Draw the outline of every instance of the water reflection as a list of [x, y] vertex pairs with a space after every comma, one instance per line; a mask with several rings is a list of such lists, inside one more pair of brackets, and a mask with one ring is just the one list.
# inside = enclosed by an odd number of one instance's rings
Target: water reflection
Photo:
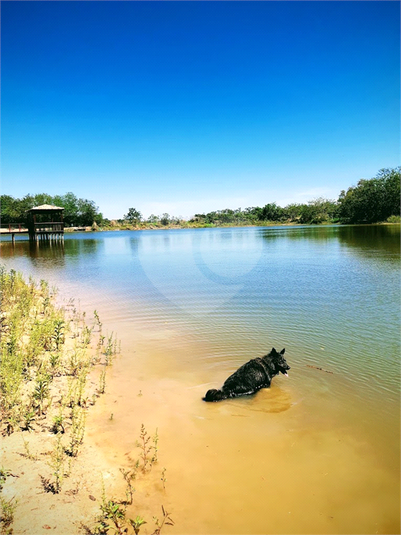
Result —
[[335, 240], [351, 249], [355, 249], [359, 252], [371, 256], [372, 251], [385, 251], [395, 256], [400, 254], [400, 225], [376, 225], [344, 226], [336, 225], [334, 226], [322, 226], [274, 227], [261, 230], [260, 235], [266, 242], [279, 240], [296, 241], [326, 242]]
[[374, 252], [383, 252], [397, 260], [400, 253], [400, 227], [397, 225], [380, 225], [378, 226], [347, 226], [339, 228], [338, 238], [341, 243], [361, 254], [371, 257]]
[[33, 264], [40, 264], [41, 267], [47, 267], [52, 268], [56, 266], [61, 267], [65, 266], [65, 248], [63, 240], [47, 241], [16, 240], [15, 243], [9, 242], [3, 242], [1, 245], [1, 257], [4, 259], [9, 259], [15, 257], [25, 256], [31, 260]]

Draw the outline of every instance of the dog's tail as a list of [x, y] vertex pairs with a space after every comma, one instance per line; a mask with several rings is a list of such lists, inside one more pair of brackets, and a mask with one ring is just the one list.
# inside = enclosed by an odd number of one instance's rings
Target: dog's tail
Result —
[[203, 400], [208, 402], [212, 402], [219, 401], [226, 398], [228, 396], [225, 396], [222, 390], [212, 389], [208, 390]]

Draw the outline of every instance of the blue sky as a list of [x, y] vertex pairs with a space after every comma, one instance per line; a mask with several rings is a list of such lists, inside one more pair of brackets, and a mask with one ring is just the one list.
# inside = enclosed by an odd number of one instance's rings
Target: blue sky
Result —
[[372, 178], [380, 168], [400, 166], [400, 3], [395, 1], [199, 2], [39, 2], [1, 1], [2, 174], [1, 192], [16, 197], [37, 193], [63, 194], [70, 190], [80, 197], [94, 200], [106, 218], [119, 218], [134, 206], [146, 216], [166, 212], [184, 217], [210, 210], [307, 201], [320, 196], [332, 198], [362, 178]]

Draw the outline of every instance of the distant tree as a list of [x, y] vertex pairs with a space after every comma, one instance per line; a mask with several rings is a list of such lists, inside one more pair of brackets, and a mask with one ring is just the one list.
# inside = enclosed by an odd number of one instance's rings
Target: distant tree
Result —
[[14, 222], [21, 222], [17, 219], [20, 217], [20, 212], [17, 205], [16, 200], [12, 196], [6, 195], [0, 195], [0, 218], [2, 224], [6, 224]]
[[306, 204], [300, 206], [300, 215], [299, 219], [300, 223], [318, 224], [321, 223], [328, 222], [332, 220], [337, 210], [337, 205], [335, 201], [322, 198], [317, 198], [317, 199], [310, 201]]
[[148, 217], [147, 222], [152, 225], [156, 225], [160, 223], [160, 221], [159, 217], [153, 214], [152, 214]]
[[124, 219], [132, 224], [136, 224], [140, 222], [142, 220], [142, 216], [141, 212], [140, 212], [134, 208], [129, 208], [128, 212], [125, 216], [124, 214]]
[[94, 202], [86, 199], [78, 199], [77, 203], [78, 213], [78, 226], [91, 226], [95, 222], [97, 223], [96, 219], [99, 214], [98, 209]]
[[269, 203], [271, 204], [266, 204], [262, 209], [261, 215], [263, 220], [268, 221], [280, 221], [283, 217], [283, 209], [280, 207], [275, 203]]
[[262, 212], [263, 214], [263, 209], [259, 207], [247, 207], [243, 212], [243, 216], [245, 220], [255, 222], [263, 219]]
[[369, 179], [361, 179], [356, 186], [350, 187], [345, 193], [344, 189], [340, 194], [338, 201], [338, 216], [341, 222], [348, 223], [371, 223], [384, 221], [389, 217], [393, 215], [400, 215], [400, 189], [401, 167], [393, 169], [381, 169], [375, 178]]
[[163, 226], [167, 226], [170, 222], [171, 219], [169, 214], [164, 212], [160, 218], [160, 222]]
[[301, 215], [301, 207], [302, 205], [294, 203], [286, 206], [283, 210], [283, 214], [285, 219], [292, 221], [296, 221], [300, 219]]
[[66, 195], [56, 197], [57, 202], [56, 206], [61, 206], [65, 208], [64, 213], [64, 221], [67, 226], [76, 226], [80, 225], [79, 221], [78, 198], [71, 192], [64, 194]]
[[[41, 194], [36, 194], [32, 197], [33, 203], [34, 204], [30, 207], [45, 205], [43, 204], [53, 205], [54, 203], [52, 196], [48, 194], [44, 193], [39, 193]], [[32, 196], [28, 196], [26, 197], [30, 197]]]

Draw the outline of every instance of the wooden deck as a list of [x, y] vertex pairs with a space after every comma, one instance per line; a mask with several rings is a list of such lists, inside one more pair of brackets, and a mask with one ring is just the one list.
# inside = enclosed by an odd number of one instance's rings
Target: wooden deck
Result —
[[29, 239], [34, 240], [60, 240], [64, 239], [64, 224], [61, 220], [60, 222], [49, 222], [35, 223], [29, 228], [25, 225], [21, 223], [16, 223], [1, 225], [0, 230], [0, 235], [11, 235], [12, 241], [14, 243], [16, 235], [29, 235]]

